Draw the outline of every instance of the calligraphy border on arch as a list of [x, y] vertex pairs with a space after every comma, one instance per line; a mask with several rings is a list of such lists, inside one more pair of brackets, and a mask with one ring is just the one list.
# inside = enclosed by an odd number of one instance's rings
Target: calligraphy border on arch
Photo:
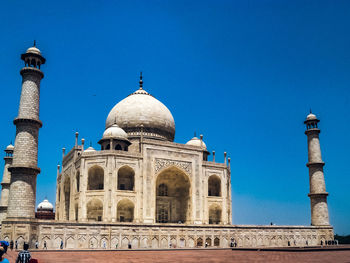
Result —
[[175, 166], [183, 170], [189, 174], [191, 175], [192, 173], [192, 167], [191, 162], [179, 161], [177, 161], [165, 159], [156, 158], [155, 161], [155, 172], [157, 173], [166, 168], [170, 166]]

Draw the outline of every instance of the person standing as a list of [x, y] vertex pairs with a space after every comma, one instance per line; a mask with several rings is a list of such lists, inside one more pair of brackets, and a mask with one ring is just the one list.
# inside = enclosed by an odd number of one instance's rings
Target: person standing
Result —
[[14, 243], [12, 239], [10, 242], [10, 249], [13, 250]]
[[37, 240], [35, 243], [36, 250], [37, 249], [38, 249], [39, 244]]
[[23, 250], [19, 252], [17, 259], [16, 258], [16, 263], [28, 263], [31, 258], [31, 255], [29, 251], [28, 252], [29, 245], [26, 243], [24, 243], [23, 248]]
[[45, 240], [44, 242], [44, 249], [48, 250], [47, 249], [47, 244]]
[[18, 247], [18, 241], [16, 239], [15, 244], [15, 248], [17, 251]]
[[61, 239], [60, 248], [61, 249], [63, 249], [63, 241]]
[[7, 249], [9, 245], [7, 241], [0, 241], [0, 263], [9, 263], [9, 260], [8, 259], [3, 257], [3, 256], [7, 251]]

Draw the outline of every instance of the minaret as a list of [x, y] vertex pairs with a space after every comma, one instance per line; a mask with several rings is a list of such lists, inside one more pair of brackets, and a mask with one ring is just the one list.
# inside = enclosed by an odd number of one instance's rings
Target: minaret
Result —
[[6, 147], [4, 160], [5, 162], [3, 176], [1, 184], [2, 187], [1, 191], [0, 210], [0, 222], [1, 224], [2, 220], [6, 218], [7, 214], [8, 199], [9, 195], [10, 186], [11, 174], [8, 170], [9, 167], [12, 163], [14, 146], [11, 144]]
[[327, 200], [328, 193], [326, 192], [324, 176], [323, 170], [324, 162], [322, 161], [320, 145], [319, 138], [320, 129], [318, 129], [318, 123], [319, 121], [316, 116], [310, 112], [305, 122], [306, 126], [305, 134], [307, 135], [308, 141], [308, 161], [307, 166], [309, 169], [309, 173], [310, 193], [307, 195], [310, 197], [311, 205], [311, 225], [318, 226], [329, 225], [329, 218]]
[[16, 135], [12, 166], [8, 167], [11, 174], [11, 179], [9, 199], [7, 218], [35, 218], [36, 181], [37, 174], [40, 174], [40, 168], [37, 167], [38, 147], [38, 133], [43, 123], [39, 119], [40, 82], [44, 75], [40, 69], [41, 65], [45, 63], [45, 59], [41, 54], [40, 50], [35, 47], [35, 41], [34, 46], [28, 49], [21, 57], [25, 64], [20, 73], [22, 76], [22, 88], [18, 116], [13, 122], [16, 126]]

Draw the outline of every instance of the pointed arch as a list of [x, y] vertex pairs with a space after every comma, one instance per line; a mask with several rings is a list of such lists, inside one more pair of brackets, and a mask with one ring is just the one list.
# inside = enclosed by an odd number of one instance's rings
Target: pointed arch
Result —
[[134, 181], [135, 173], [133, 169], [129, 166], [127, 165], [125, 165], [118, 169], [118, 190], [126, 190], [133, 191], [134, 189]]
[[69, 220], [70, 204], [71, 186], [71, 182], [69, 176], [66, 176], [65, 180], [64, 181], [64, 187], [63, 185], [64, 191], [64, 218], [65, 220]]
[[190, 180], [187, 174], [183, 172], [183, 170], [175, 166], [171, 166], [165, 169], [164, 169], [157, 175], [155, 189], [156, 197], [156, 210], [155, 212], [156, 222], [161, 223], [185, 223], [190, 221], [191, 217], [191, 198], [190, 200], [191, 192], [191, 185]]
[[219, 176], [215, 175], [211, 175], [208, 179], [208, 196], [221, 196], [221, 180]]
[[209, 208], [209, 224], [220, 224], [221, 222], [221, 217], [222, 211], [221, 207], [217, 204], [212, 204]]
[[103, 213], [103, 205], [102, 201], [96, 198], [92, 198], [87, 204], [87, 210], [86, 208], [87, 213], [87, 217], [88, 221], [102, 221]]
[[118, 202], [117, 209], [117, 222], [133, 222], [134, 218], [134, 206], [133, 202], [128, 199], [124, 199]]
[[101, 167], [97, 165], [93, 165], [95, 166], [90, 167], [88, 171], [88, 190], [103, 190], [104, 188], [104, 169]]

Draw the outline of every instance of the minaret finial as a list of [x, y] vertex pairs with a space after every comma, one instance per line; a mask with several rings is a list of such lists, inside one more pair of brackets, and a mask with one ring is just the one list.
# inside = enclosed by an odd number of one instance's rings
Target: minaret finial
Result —
[[194, 137], [196, 137], [196, 130], [194, 133]]
[[140, 75], [139, 86], [142, 91], [143, 88], [143, 83], [142, 76], [142, 72], [141, 70]]
[[33, 46], [36, 47], [36, 40], [34, 40]]
[[310, 114], [312, 114], [312, 111], [310, 107]]
[[92, 147], [92, 141], [90, 139], [90, 147]]

